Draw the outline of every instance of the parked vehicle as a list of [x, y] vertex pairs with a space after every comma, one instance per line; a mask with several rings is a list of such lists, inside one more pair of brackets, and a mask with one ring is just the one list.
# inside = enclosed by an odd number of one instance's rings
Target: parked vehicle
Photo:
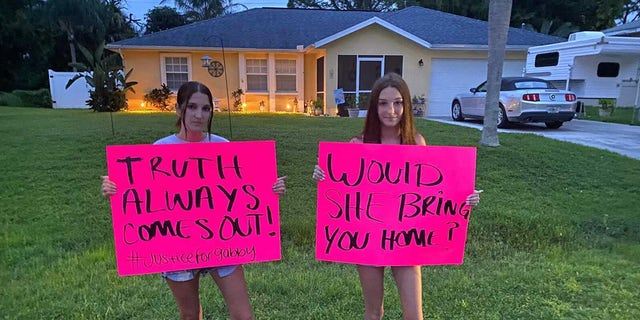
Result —
[[639, 106], [637, 98], [640, 93], [640, 88], [638, 84], [640, 64], [640, 37], [612, 36], [596, 31], [581, 31], [570, 35], [568, 41], [546, 45], [529, 47], [527, 56], [525, 76], [536, 77], [551, 81], [556, 87], [573, 91], [577, 96], [578, 100], [588, 105], [597, 105], [600, 99], [616, 99], [616, 106]]
[[[544, 122], [548, 128], [556, 129], [562, 126], [563, 122], [569, 121], [574, 117], [577, 102], [575, 93], [569, 91], [556, 89], [551, 82], [543, 79], [528, 77], [503, 77], [501, 83], [499, 102], [498, 128], [507, 128], [511, 122], [525, 123], [530, 122]], [[486, 81], [476, 87], [470, 89], [470, 93], [463, 93], [458, 95], [453, 99], [451, 107], [452, 120], [461, 121], [466, 118], [483, 119], [486, 99], [487, 86]]]

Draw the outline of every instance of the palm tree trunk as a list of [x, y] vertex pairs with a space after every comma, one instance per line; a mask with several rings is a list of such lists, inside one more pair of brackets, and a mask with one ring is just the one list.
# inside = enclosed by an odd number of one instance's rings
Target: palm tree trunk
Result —
[[497, 121], [499, 106], [499, 93], [505, 55], [505, 51], [508, 34], [509, 25], [512, 6], [512, 0], [490, 0], [489, 9], [489, 26], [488, 43], [489, 47], [488, 54], [487, 89], [483, 129], [480, 144], [486, 146], [498, 147], [499, 143], [497, 132]]
[[76, 64], [77, 62], [76, 54], [75, 41], [73, 31], [70, 27], [66, 28], [67, 34], [70, 50], [71, 60], [71, 64], [73, 67], [73, 72], [77, 72]]

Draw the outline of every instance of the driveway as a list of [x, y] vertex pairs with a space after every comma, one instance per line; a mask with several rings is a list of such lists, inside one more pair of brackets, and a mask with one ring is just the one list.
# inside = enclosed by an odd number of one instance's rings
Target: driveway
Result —
[[[619, 124], [575, 119], [564, 123], [562, 127], [558, 129], [548, 129], [542, 124], [533, 123], [531, 124], [515, 124], [513, 128], [505, 129], [497, 129], [501, 133], [530, 133], [546, 137], [611, 151], [620, 154], [636, 159], [640, 160], [640, 126], [634, 126]], [[482, 131], [482, 122], [468, 120], [461, 122], [454, 121], [449, 117], [428, 117], [429, 120], [475, 128]]]

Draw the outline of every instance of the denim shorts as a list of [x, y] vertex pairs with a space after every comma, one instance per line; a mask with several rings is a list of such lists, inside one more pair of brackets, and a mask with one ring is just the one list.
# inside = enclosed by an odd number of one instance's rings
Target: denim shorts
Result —
[[180, 282], [189, 281], [195, 278], [196, 273], [202, 275], [207, 274], [213, 271], [217, 271], [218, 275], [222, 278], [228, 276], [236, 270], [238, 266], [236, 265], [231, 266], [225, 266], [209, 268], [195, 269], [179, 271], [165, 272], [161, 274], [163, 278], [167, 278], [173, 281]]

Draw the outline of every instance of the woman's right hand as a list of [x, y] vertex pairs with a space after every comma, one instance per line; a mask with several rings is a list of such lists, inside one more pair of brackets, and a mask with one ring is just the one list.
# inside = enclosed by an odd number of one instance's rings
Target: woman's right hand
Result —
[[101, 192], [103, 196], [108, 197], [116, 194], [117, 190], [116, 188], [116, 184], [110, 180], [108, 176], [101, 176], [102, 182]]
[[313, 177], [314, 180], [319, 181], [323, 181], [325, 178], [325, 174], [323, 170], [321, 169], [319, 165], [315, 165], [312, 177]]

